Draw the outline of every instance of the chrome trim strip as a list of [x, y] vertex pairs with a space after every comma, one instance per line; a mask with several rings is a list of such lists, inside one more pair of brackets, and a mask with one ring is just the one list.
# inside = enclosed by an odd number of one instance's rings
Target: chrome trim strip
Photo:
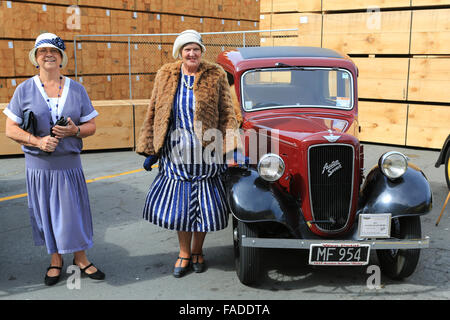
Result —
[[417, 239], [395, 239], [395, 238], [379, 240], [336, 240], [318, 239], [314, 240], [306, 239], [290, 239], [268, 238], [258, 238], [246, 237], [242, 234], [242, 246], [247, 247], [270, 248], [306, 249], [310, 249], [311, 244], [355, 244], [359, 245], [364, 244], [369, 244], [372, 249], [380, 250], [393, 249], [414, 249], [429, 248], [430, 241], [430, 237], [426, 236], [425, 238]]

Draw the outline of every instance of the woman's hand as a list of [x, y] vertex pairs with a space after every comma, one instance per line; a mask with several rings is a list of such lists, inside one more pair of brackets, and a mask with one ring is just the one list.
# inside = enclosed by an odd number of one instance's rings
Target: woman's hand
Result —
[[158, 160], [158, 156], [154, 155], [149, 155], [144, 162], [143, 166], [146, 171], [151, 171], [152, 169], [152, 165], [156, 163]]
[[56, 138], [60, 139], [71, 136], [75, 136], [78, 132], [78, 128], [75, 124], [71, 119], [69, 116], [67, 119], [68, 124], [66, 126], [62, 126], [56, 125], [52, 128], [52, 131]]
[[39, 149], [46, 152], [53, 152], [56, 148], [59, 142], [60, 141], [56, 138], [49, 135], [48, 136], [42, 137], [39, 141]]

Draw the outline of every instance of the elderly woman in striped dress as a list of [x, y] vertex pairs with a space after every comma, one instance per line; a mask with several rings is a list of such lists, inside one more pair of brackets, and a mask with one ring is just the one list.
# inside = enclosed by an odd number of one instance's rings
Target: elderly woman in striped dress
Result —
[[[239, 144], [239, 138], [236, 134], [241, 120], [239, 107], [233, 104], [226, 74], [222, 68], [216, 64], [202, 60], [202, 54], [205, 50], [200, 34], [193, 30], [186, 30], [180, 34], [174, 42], [173, 55], [178, 61], [164, 65], [157, 73], [150, 102], [137, 145], [137, 153], [147, 156], [143, 166], [148, 170], [159, 160], [159, 172], [149, 190], [143, 212], [143, 218], [161, 227], [177, 231], [180, 248], [178, 258], [175, 263], [173, 275], [180, 278], [192, 267], [195, 272], [202, 272], [206, 269], [202, 250], [206, 233], [223, 229], [228, 224], [228, 208], [220, 176], [226, 168], [225, 155], [235, 151]], [[214, 148], [209, 148], [210, 142], [206, 137], [210, 131], [217, 133], [213, 138], [216, 143]]]

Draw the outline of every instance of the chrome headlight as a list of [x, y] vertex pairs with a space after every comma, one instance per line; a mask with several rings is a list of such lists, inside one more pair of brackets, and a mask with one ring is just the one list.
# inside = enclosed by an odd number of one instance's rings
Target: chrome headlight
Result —
[[395, 151], [391, 151], [386, 153], [381, 156], [379, 162], [379, 166], [384, 175], [390, 179], [396, 179], [402, 176], [406, 171], [408, 167], [408, 161], [406, 156], [399, 152]]
[[261, 157], [258, 163], [257, 168], [259, 174], [264, 180], [272, 182], [279, 180], [284, 173], [285, 169], [285, 164], [281, 157], [277, 155], [272, 153], [268, 153]]

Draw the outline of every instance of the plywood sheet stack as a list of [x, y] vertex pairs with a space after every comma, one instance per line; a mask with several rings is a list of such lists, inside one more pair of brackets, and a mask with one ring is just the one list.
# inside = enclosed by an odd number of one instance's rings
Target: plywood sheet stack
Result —
[[[28, 52], [33, 47], [35, 38], [42, 32], [51, 32], [57, 34], [65, 41], [69, 63], [62, 73], [75, 79], [75, 63], [79, 81], [84, 85], [94, 104], [98, 106], [101, 117], [97, 123], [98, 127], [96, 136], [86, 140], [85, 147], [89, 149], [121, 148], [134, 146], [134, 136], [140, 126], [139, 119], [132, 115], [139, 109], [145, 110], [151, 93], [156, 72], [163, 63], [172, 61], [172, 46], [175, 36], [146, 38], [130, 37], [109, 37], [77, 38], [76, 49], [73, 41], [76, 35], [97, 34], [144, 34], [177, 33], [187, 29], [195, 29], [201, 32], [211, 32], [259, 29], [260, 0], [194, 0], [190, 1], [140, 0], [113, 1], [109, 0], [30, 0], [26, 1], [0, 1], [0, 58], [2, 62], [0, 66], [0, 103], [7, 103], [12, 97], [17, 85], [36, 74], [37, 70], [28, 61]], [[0, 126], [0, 155], [21, 153], [18, 145], [4, 139], [4, 128]], [[236, 42], [231, 38], [224, 38], [221, 43], [208, 51], [207, 59], [214, 60], [220, 51], [231, 47]], [[141, 99], [137, 105], [130, 98], [129, 60], [131, 64], [131, 86], [134, 99]], [[128, 55], [128, 41], [130, 41], [131, 59]], [[0, 123], [5, 120], [1, 112]], [[97, 105], [96, 100], [102, 101]]]
[[[261, 29], [299, 28], [298, 39], [295, 44], [291, 41], [278, 41], [274, 38], [267, 38], [269, 45], [310, 45], [334, 49], [350, 56], [359, 68], [359, 118], [362, 129], [360, 138], [365, 141], [439, 149], [450, 132], [450, 96], [448, 75], [450, 71], [450, 0], [357, 0], [353, 1], [337, 0], [327, 0], [317, 1], [314, 9], [304, 10], [303, 5], [312, 5], [315, 1], [263, 0], [261, 4]], [[309, 23], [315, 20], [306, 14], [313, 14], [321, 17], [315, 24]], [[302, 37], [302, 30], [307, 32]]]
[[[73, 41], [75, 35], [88, 34], [138, 34], [177, 33], [186, 29], [196, 29], [201, 32], [233, 31], [238, 30], [255, 30], [259, 28], [259, 16], [260, 0], [197, 0], [189, 1], [137, 0], [118, 1], [102, 0], [56, 0], [44, 1], [33, 0], [25, 2], [17, 1], [0, 1], [0, 57], [5, 63], [0, 68], [0, 77], [3, 83], [6, 79], [31, 76], [37, 72], [29, 63], [27, 54], [34, 44], [34, 40], [41, 32], [54, 32], [65, 40], [69, 57], [69, 64], [65, 70], [67, 75], [73, 76], [75, 72], [75, 65]], [[84, 77], [111, 76], [128, 74], [128, 39], [124, 37], [78, 38], [77, 55], [77, 73]], [[162, 45], [172, 45], [173, 37], [151, 37], [151, 44], [132, 37], [132, 74], [154, 74], [161, 64], [168, 61], [163, 59]], [[3, 85], [0, 89], [0, 102], [7, 102], [12, 96]]]
[[[289, 37], [280, 36], [280, 34], [275, 33], [264, 33], [264, 37], [261, 40], [261, 45], [273, 46], [296, 45], [321, 46], [321, 27], [322, 23], [321, 0], [313, 0], [309, 1], [299, 0], [284, 0], [280, 1], [272, 0], [261, 0], [260, 30], [298, 29], [298, 31], [289, 33]], [[284, 31], [282, 34], [286, 34]]]

